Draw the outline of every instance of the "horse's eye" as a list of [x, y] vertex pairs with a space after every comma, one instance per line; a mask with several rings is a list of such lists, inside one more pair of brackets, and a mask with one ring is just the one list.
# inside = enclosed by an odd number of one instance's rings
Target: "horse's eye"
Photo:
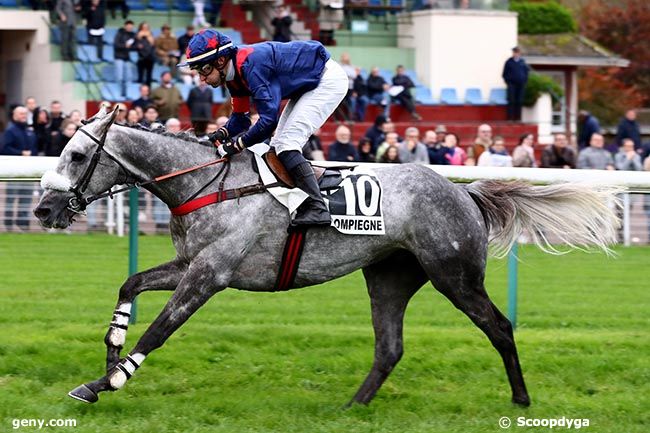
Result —
[[72, 152], [71, 158], [73, 162], [81, 162], [85, 160], [86, 156], [85, 154], [77, 152]]

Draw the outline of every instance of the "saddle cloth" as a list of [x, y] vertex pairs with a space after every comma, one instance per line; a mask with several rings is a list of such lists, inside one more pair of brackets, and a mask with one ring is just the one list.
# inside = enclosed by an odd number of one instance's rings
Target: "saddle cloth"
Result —
[[[325, 168], [312, 165], [317, 176], [322, 194], [332, 216], [332, 226], [342, 233], [361, 235], [381, 235], [385, 234], [381, 196], [382, 192], [381, 184], [372, 169], [360, 166], [350, 165], [344, 165], [334, 168]], [[270, 148], [267, 144], [261, 143], [247, 148], [254, 153], [258, 172], [263, 183], [274, 198], [288, 209], [289, 214], [293, 214], [296, 210], [307, 198], [307, 194], [298, 188], [289, 188], [286, 172], [277, 176], [270, 168], [265, 157]], [[276, 167], [276, 171], [283, 170]]]

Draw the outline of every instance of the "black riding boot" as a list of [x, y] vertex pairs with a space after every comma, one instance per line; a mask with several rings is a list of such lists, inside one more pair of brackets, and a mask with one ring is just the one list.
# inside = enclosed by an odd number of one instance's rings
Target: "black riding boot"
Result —
[[291, 223], [295, 226], [308, 226], [317, 225], [328, 226], [332, 223], [328, 208], [323, 199], [314, 173], [309, 163], [305, 161], [294, 167], [289, 171], [297, 187], [304, 191], [309, 196], [303, 204], [297, 210], [297, 214]]

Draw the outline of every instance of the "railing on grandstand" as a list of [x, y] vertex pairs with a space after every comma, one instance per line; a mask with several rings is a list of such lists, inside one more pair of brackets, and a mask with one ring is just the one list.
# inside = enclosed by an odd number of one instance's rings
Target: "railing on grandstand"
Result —
[[[15, 232], [24, 233], [28, 232], [37, 233], [47, 231], [40, 226], [32, 211], [38, 201], [42, 192], [37, 182], [19, 181], [1, 181], [0, 186], [0, 214], [3, 218], [0, 222], [0, 233]], [[111, 234], [123, 235], [130, 216], [128, 207], [123, 204], [128, 201], [128, 194], [117, 194], [113, 200], [103, 199], [88, 207], [88, 214], [79, 218], [66, 232], [70, 233], [103, 232]], [[620, 217], [624, 220], [619, 233], [619, 242], [628, 245], [650, 245], [650, 193], [627, 193], [622, 195], [623, 206]], [[139, 224], [139, 232], [146, 234], [167, 234], [170, 215], [168, 208], [158, 199], [147, 191], [141, 190], [139, 194], [139, 211], [137, 216]]]

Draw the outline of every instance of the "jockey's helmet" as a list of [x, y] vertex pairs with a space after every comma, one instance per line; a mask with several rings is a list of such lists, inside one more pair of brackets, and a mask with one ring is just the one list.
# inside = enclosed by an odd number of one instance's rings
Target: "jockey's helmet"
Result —
[[232, 58], [236, 54], [237, 48], [229, 37], [220, 32], [210, 29], [204, 29], [194, 35], [191, 39], [188, 45], [185, 53], [186, 57], [186, 61], [177, 67], [188, 67], [195, 69], [207, 64], [211, 64], [221, 57]]

